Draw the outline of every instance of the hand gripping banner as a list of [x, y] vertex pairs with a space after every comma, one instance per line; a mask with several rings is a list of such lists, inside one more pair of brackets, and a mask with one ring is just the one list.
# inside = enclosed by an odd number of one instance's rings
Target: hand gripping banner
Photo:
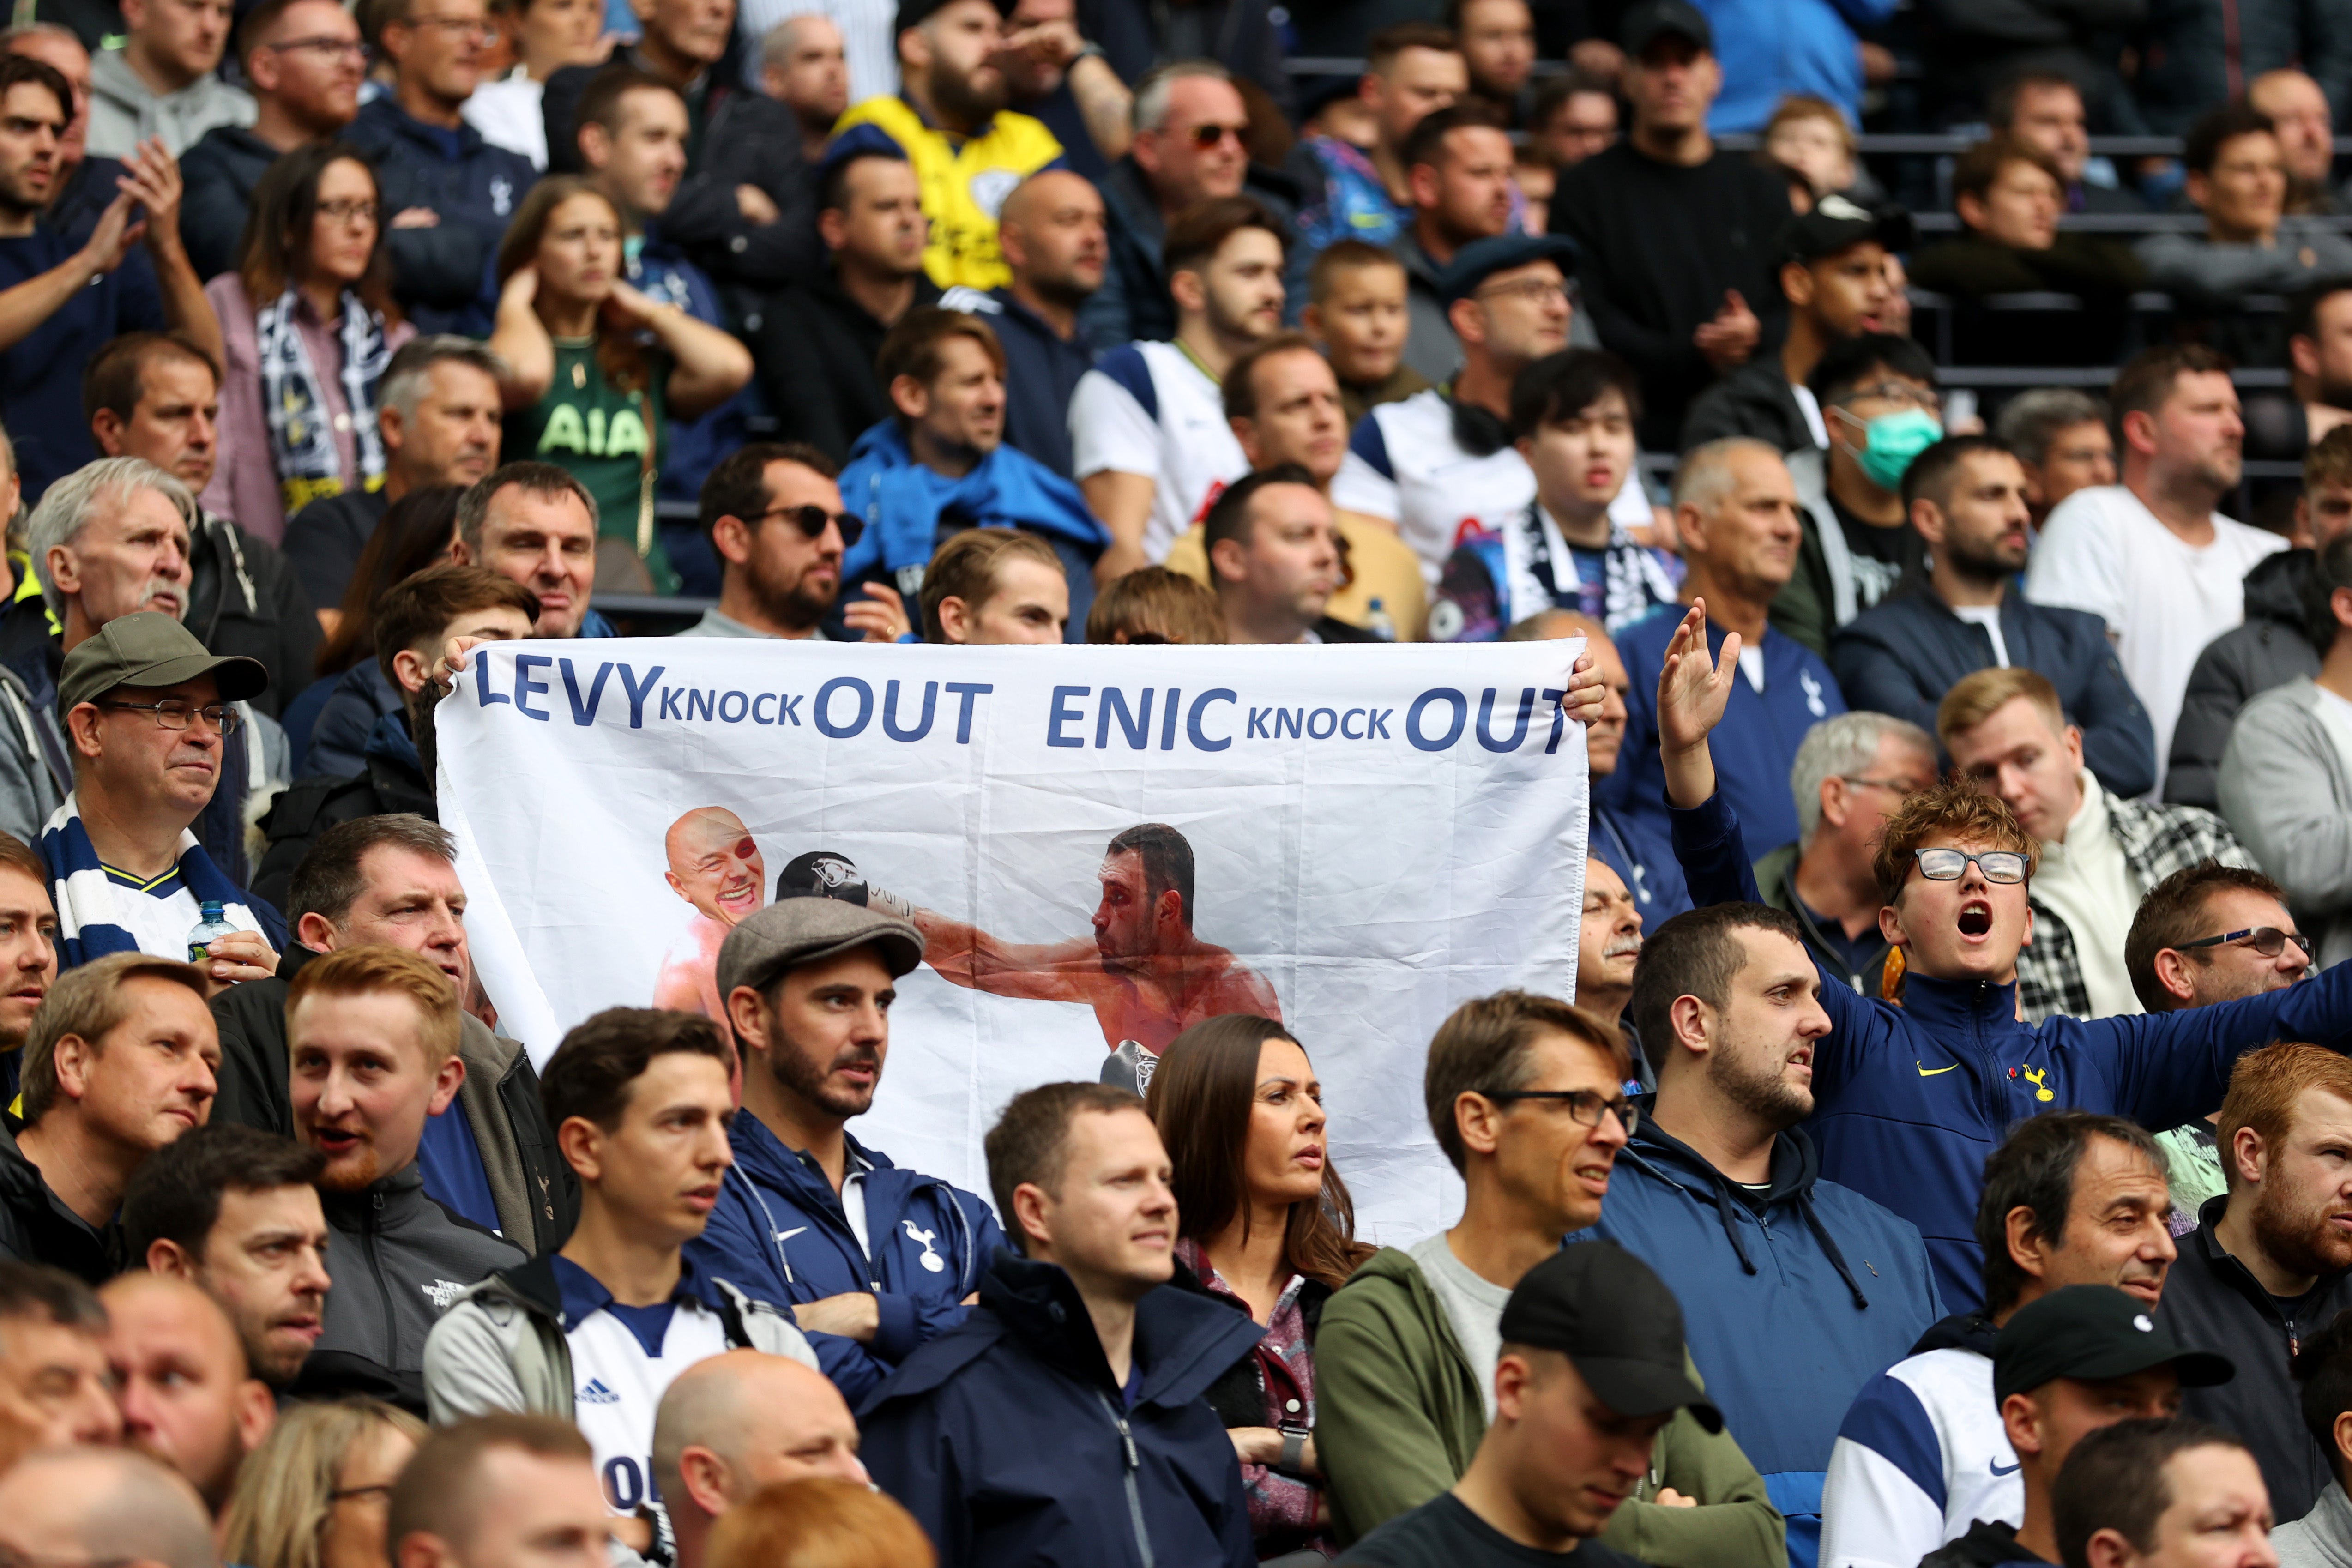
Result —
[[1154, 1054], [1190, 1024], [1230, 1011], [1277, 1016], [1304, 1043], [1324, 1088], [1334, 1163], [1349, 1184], [1368, 1239], [1411, 1240], [1443, 1224], [1459, 1192], [1430, 1134], [1420, 1086], [1429, 1037], [1459, 1002], [1511, 985], [1572, 995], [1588, 821], [1585, 737], [1558, 704], [1581, 639], [1485, 646], [954, 647], [666, 638], [485, 644], [437, 710], [440, 818], [459, 838], [472, 951], [502, 1028], [543, 1062], [568, 1028], [604, 1006], [649, 1005], [719, 1013], [712, 966], [728, 929], [776, 897], [821, 896], [911, 906], [929, 943], [924, 965], [899, 981], [881, 1091], [856, 1134], [906, 1164], [985, 1193], [982, 1136], [1012, 1094], [1044, 1081], [1097, 1079], [1115, 1052], [1148, 1076]]

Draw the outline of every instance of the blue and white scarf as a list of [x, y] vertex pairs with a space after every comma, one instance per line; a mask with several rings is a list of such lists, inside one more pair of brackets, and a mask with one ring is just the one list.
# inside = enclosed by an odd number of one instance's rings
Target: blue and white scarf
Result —
[[[195, 924], [182, 900], [153, 894], [115, 880], [100, 861], [79, 816], [77, 798], [70, 794], [42, 830], [38, 848], [49, 873], [58, 921], [58, 959], [61, 972], [115, 952], [142, 952], [156, 956], [186, 959], [188, 932]], [[234, 927], [261, 933], [275, 951], [284, 952], [288, 932], [283, 918], [273, 907], [236, 886], [221, 872], [191, 832], [183, 832], [177, 866], [182, 888], [197, 905], [215, 900], [223, 904], [223, 919]]]
[[[271, 457], [289, 515], [307, 501], [347, 489], [325, 394], [295, 317], [302, 299], [291, 287], [275, 301], [256, 309], [257, 369]], [[383, 317], [349, 290], [341, 297], [341, 388], [365, 488], [373, 491], [380, 484], [386, 462], [374, 415], [376, 388], [390, 359]]]

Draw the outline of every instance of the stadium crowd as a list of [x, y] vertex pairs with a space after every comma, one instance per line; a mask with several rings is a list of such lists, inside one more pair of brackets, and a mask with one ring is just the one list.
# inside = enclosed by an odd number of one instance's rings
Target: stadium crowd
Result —
[[[2317, 0], [16, 0], [0, 67], [0, 1568], [2347, 1568], [2352, 1552], [2352, 210], [2332, 127], [2352, 106], [2352, 7]], [[939, 644], [1583, 641], [1561, 705], [1585, 732], [1591, 795], [1573, 984], [1459, 999], [1428, 1043], [1422, 1093], [1463, 1212], [1431, 1237], [1360, 1238], [1314, 1059], [1339, 1042], [1234, 989], [1084, 1082], [1033, 1086], [995, 1111], [976, 1194], [864, 1142], [903, 976], [979, 965], [968, 926], [794, 867], [774, 902], [740, 819], [689, 811], [665, 845], [701, 962], [664, 967], [656, 1008], [597, 1012], [534, 1063], [476, 973], [455, 837], [439, 824], [436, 706], [484, 641], [659, 636]], [[1104, 862], [1151, 928], [1189, 929], [1190, 849], [1145, 824]]]

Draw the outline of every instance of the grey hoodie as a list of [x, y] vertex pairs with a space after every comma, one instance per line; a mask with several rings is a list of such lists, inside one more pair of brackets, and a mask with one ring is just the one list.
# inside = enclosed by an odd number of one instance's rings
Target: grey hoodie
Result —
[[2283, 1568], [2352, 1568], [2352, 1500], [2340, 1482], [2331, 1484], [2322, 1492], [2313, 1509], [2301, 1519], [2276, 1526], [2270, 1540]]
[[142, 139], [161, 136], [173, 157], [178, 158], [212, 129], [221, 125], [251, 126], [257, 118], [257, 106], [250, 95], [208, 72], [179, 90], [159, 96], [136, 75], [119, 48], [97, 53], [92, 59], [88, 150], [89, 157], [126, 158]]
[[43, 826], [63, 804], [69, 779], [61, 783], [51, 764], [52, 748], [44, 741], [60, 741], [53, 718], [36, 708], [25, 681], [11, 669], [0, 665], [0, 828], [28, 845], [37, 845]]
[[2240, 712], [2221, 761], [2217, 789], [2221, 815], [2262, 868], [2284, 887], [2298, 925], [2316, 942], [2315, 963], [2323, 968], [2352, 955], [2352, 718], [2339, 701], [2305, 676], [2258, 694]]

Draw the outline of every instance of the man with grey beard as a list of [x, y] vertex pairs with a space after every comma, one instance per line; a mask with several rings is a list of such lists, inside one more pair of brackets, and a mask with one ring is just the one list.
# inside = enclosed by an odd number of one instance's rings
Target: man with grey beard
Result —
[[1925, 1246], [1914, 1226], [1860, 1194], [1820, 1178], [1815, 1145], [1799, 1124], [1814, 1111], [1814, 1053], [1832, 1024], [1820, 1001], [1821, 975], [1795, 916], [1763, 905], [1730, 903], [1704, 907], [1667, 921], [1650, 936], [1634, 973], [1630, 1013], [1658, 1082], [1615, 1166], [1596, 1236], [1616, 1241], [1654, 1267], [1685, 1308], [1688, 1352], [1744, 1453], [1774, 1484], [1794, 1544], [1818, 1539], [1820, 1489], [1842, 1422], [1857, 1394], [1942, 1316]]
[[2352, 1303], [2352, 1180], [2339, 1152], [2352, 1142], [2352, 1060], [2317, 1046], [2284, 1042], [2239, 1058], [2215, 1128], [2227, 1192], [2201, 1205], [2199, 1229], [2179, 1238], [2179, 1257], [2170, 1272], [2158, 1316], [2179, 1342], [2229, 1355], [2239, 1369], [2230, 1386], [2189, 1392], [2182, 1414], [2246, 1434], [2279, 1521], [2301, 1519], [2335, 1479], [2331, 1459], [2295, 1416], [2300, 1396], [2289, 1367], [2301, 1346]]

